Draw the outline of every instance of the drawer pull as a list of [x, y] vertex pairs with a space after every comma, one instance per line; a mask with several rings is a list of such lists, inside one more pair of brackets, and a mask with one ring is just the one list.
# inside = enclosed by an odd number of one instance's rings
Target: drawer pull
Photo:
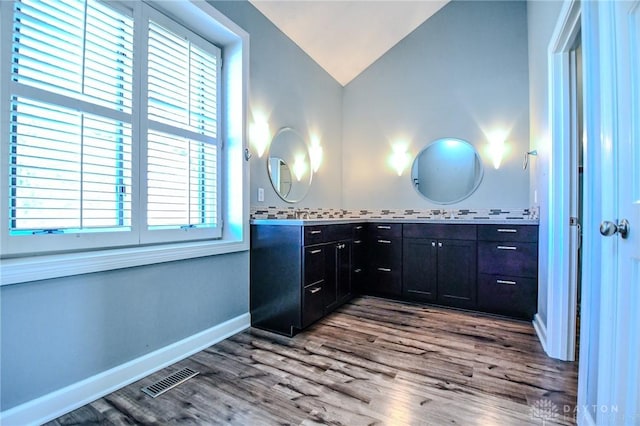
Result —
[[345, 248], [346, 246], [347, 245], [340, 243], [342, 244], [339, 244], [335, 247], [339, 250], [341, 250]]
[[436, 242], [434, 241], [431, 242], [432, 247], [436, 247]]
[[497, 246], [497, 249], [500, 250], [517, 250], [517, 247], [513, 246]]
[[516, 285], [516, 283], [515, 281], [503, 280], [496, 280], [497, 284], [515, 285]]
[[356, 225], [355, 230], [359, 230], [363, 229], [363, 226], [357, 226]]
[[356, 269], [355, 268], [354, 273], [361, 273], [362, 271], [362, 269], [360, 268]]
[[382, 239], [378, 240], [378, 243], [385, 244], [391, 244], [391, 241], [389, 240], [380, 240]]
[[353, 244], [360, 244], [363, 242], [360, 240], [355, 240], [354, 239]]
[[391, 269], [387, 268], [384, 268], [380, 267], [376, 269], [379, 271], [384, 272], [391, 272]]
[[391, 228], [391, 226], [385, 225], [378, 225], [377, 228], [378, 229], [390, 230]]
[[443, 247], [443, 243], [442, 242], [438, 242], [438, 247], [441, 247], [439, 248]]
[[505, 228], [500, 228], [496, 230], [498, 231], [496, 232], [503, 233], [517, 233], [517, 229]]
[[311, 233], [309, 234], [314, 235], [320, 234], [323, 232], [320, 230], [313, 230], [309, 232]]
[[313, 294], [317, 293], [317, 292], [321, 291], [322, 287], [317, 287], [315, 288], [310, 290], [310, 293]]
[[309, 253], [313, 255], [314, 254], [318, 254], [322, 252], [322, 249], [318, 249], [314, 250], [311, 250]]

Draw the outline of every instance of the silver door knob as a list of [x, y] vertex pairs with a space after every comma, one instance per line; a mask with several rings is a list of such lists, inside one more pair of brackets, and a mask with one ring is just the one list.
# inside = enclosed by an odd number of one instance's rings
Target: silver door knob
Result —
[[629, 223], [626, 219], [622, 219], [617, 225], [615, 223], [608, 221], [603, 221], [600, 226], [600, 233], [604, 236], [611, 236], [617, 233], [624, 239], [628, 236], [630, 229]]

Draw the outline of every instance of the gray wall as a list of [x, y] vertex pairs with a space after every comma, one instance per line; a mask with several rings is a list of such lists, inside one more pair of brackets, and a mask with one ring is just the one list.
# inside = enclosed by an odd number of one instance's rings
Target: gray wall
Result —
[[[341, 208], [342, 154], [341, 148], [342, 110], [342, 87], [315, 62], [250, 4], [244, 1], [211, 1], [210, 3], [250, 34], [250, 122], [253, 114], [267, 114], [272, 137], [281, 127], [293, 127], [309, 141], [309, 133], [314, 132], [319, 136], [324, 152], [323, 164], [315, 175], [309, 192], [305, 198], [294, 206]], [[269, 206], [281, 207], [290, 205], [279, 198], [271, 185], [267, 172], [267, 153], [260, 159], [255, 153], [250, 162], [251, 185], [250, 202], [252, 207]], [[265, 202], [257, 202], [257, 190], [261, 186], [265, 191]]]
[[63, 278], [0, 287], [1, 329], [1, 364], [2, 410], [6, 409], [56, 390], [114, 367], [248, 312], [248, 253], [244, 252]]
[[[400, 177], [386, 164], [395, 141], [407, 141], [412, 157], [431, 141], [443, 137], [454, 137], [467, 140], [480, 152], [485, 168], [484, 179], [476, 193], [450, 208], [529, 207], [529, 175], [522, 170], [522, 158], [529, 146], [529, 107], [526, 2], [454, 1], [443, 8], [345, 87], [343, 109], [343, 208], [428, 208], [437, 206], [418, 195], [411, 185], [410, 168]], [[489, 132], [497, 128], [510, 128], [508, 143], [511, 149], [499, 170], [494, 169], [484, 150], [488, 142], [482, 130]]]
[[[129, 361], [248, 312], [249, 256], [246, 252], [36, 282], [0, 287], [0, 360], [1, 393], [0, 407], [3, 411]], [[252, 108], [263, 108], [271, 113], [271, 128], [274, 133], [281, 126], [293, 126], [302, 132], [314, 130], [320, 134], [325, 150], [326, 161], [304, 203], [339, 208], [341, 171], [341, 87], [247, 2], [213, 2], [214, 6], [251, 34], [250, 104]], [[256, 187], [265, 187], [267, 205], [282, 205], [271, 188], [266, 173], [266, 159], [258, 160], [256, 155], [251, 161], [251, 203], [256, 205]]]
[[548, 242], [549, 218], [547, 213], [549, 198], [549, 162], [551, 134], [549, 119], [549, 110], [548, 47], [563, 4], [561, 1], [532, 1], [527, 3], [528, 17], [530, 117], [530, 149], [538, 150], [538, 156], [530, 159], [531, 205], [536, 205], [540, 207], [539, 256], [539, 271], [538, 314], [542, 322], [546, 325], [547, 319], [548, 288], [548, 278], [547, 274], [548, 260], [546, 249]]

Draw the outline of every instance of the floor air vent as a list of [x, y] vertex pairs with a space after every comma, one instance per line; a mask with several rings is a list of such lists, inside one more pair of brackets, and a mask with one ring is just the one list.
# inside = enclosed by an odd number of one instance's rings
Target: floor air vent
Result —
[[160, 380], [149, 386], [142, 388], [143, 392], [152, 397], [155, 398], [191, 378], [199, 374], [199, 372], [192, 370], [188, 368], [184, 368]]

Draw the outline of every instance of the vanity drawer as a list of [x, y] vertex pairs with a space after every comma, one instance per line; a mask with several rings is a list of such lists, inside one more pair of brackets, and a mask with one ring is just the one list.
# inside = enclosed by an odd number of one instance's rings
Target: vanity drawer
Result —
[[448, 224], [404, 224], [403, 229], [403, 238], [422, 238], [445, 239], [475, 240], [477, 232], [477, 225]]
[[509, 242], [494, 242], [478, 241], [478, 271], [482, 273], [498, 275], [505, 275], [521, 277], [529, 277], [533, 278], [537, 276], [537, 243]]
[[478, 240], [487, 241], [504, 241], [527, 242], [538, 242], [538, 226], [534, 225], [519, 225], [497, 224], [495, 225], [482, 225], [478, 226]]
[[326, 226], [305, 226], [303, 229], [303, 234], [304, 238], [303, 245], [307, 246], [310, 245], [319, 244], [326, 241]]
[[481, 310], [504, 315], [513, 316], [526, 319], [532, 319], [537, 309], [537, 280], [530, 278], [525, 278], [499, 275], [479, 274], [478, 279], [478, 306]]
[[352, 225], [352, 237], [354, 241], [358, 240], [362, 241], [366, 238], [367, 232], [367, 224], [363, 223], [359, 223], [359, 224]]
[[400, 296], [402, 293], [402, 287], [401, 270], [393, 267], [384, 267], [378, 266], [373, 268], [370, 274], [370, 279], [367, 290], [376, 294], [381, 294], [393, 296]]
[[402, 243], [400, 239], [392, 238], [379, 237], [371, 240], [370, 253], [372, 260], [372, 264], [374, 268], [378, 267], [393, 268], [399, 268], [402, 260]]
[[324, 289], [322, 284], [312, 284], [304, 288], [303, 296], [302, 321], [302, 327], [304, 328], [323, 317], [324, 313]]
[[303, 285], [309, 285], [323, 281], [325, 277], [325, 264], [326, 246], [313, 246], [304, 248], [304, 262], [303, 266], [304, 270], [304, 281]]
[[392, 223], [375, 223], [370, 225], [370, 235], [377, 237], [402, 237], [402, 224]]
[[350, 240], [352, 237], [352, 229], [353, 225], [349, 224], [333, 224], [325, 226], [324, 231], [325, 237], [326, 235], [325, 241], [328, 242]]

